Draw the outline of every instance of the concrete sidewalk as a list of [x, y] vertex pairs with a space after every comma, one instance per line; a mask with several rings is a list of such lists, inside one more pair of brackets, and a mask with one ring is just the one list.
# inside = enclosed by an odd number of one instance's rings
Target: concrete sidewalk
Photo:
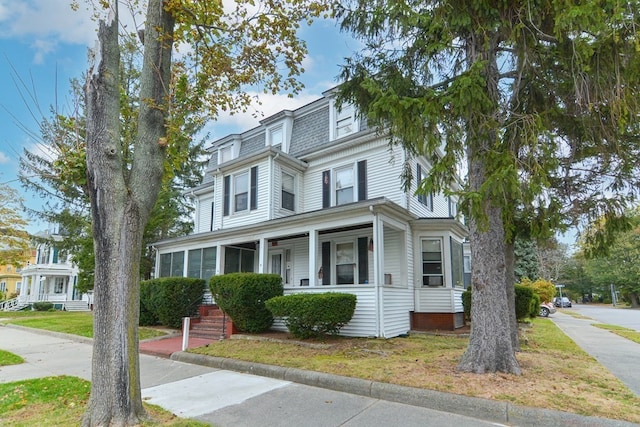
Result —
[[569, 337], [586, 352], [593, 357], [638, 396], [640, 396], [640, 369], [638, 369], [638, 363], [640, 359], [640, 344], [617, 335], [607, 330], [593, 326], [594, 322], [599, 324], [598, 320], [578, 318], [559, 312], [549, 318]]
[[[221, 427], [264, 426], [347, 427], [401, 425], [405, 427], [446, 426], [467, 427], [505, 425], [530, 426], [548, 425], [597, 426], [630, 426], [635, 424], [620, 421], [575, 415], [570, 413], [518, 406], [510, 403], [445, 393], [314, 372], [176, 352], [168, 359], [141, 354], [141, 382], [145, 401], [159, 405], [182, 417], [194, 418]], [[90, 379], [91, 363], [91, 340], [64, 334], [59, 334], [12, 326], [0, 326], [0, 348], [20, 355], [26, 359], [25, 364], [0, 368], [0, 383], [30, 378], [65, 374]], [[179, 337], [173, 337], [166, 340], [153, 341], [156, 349], [167, 343], [166, 352], [174, 348]]]

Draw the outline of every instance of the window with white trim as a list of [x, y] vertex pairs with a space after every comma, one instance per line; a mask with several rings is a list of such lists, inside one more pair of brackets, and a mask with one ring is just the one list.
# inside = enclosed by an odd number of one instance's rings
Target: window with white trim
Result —
[[184, 251], [178, 251], [180, 252], [166, 253], [160, 255], [160, 271], [159, 277], [182, 277], [184, 273]]
[[[433, 211], [433, 193], [426, 194], [422, 193], [418, 193], [417, 197], [419, 202], [425, 206], [430, 210]], [[426, 168], [421, 167], [418, 163], [417, 170], [417, 175], [418, 183], [417, 181], [418, 187], [427, 177]]]
[[63, 293], [64, 289], [64, 278], [59, 277], [55, 279], [54, 292], [54, 293], [59, 294]]
[[1, 282], [0, 283], [0, 292], [5, 292], [6, 290], [6, 283], [7, 282], [3, 281]]
[[449, 216], [453, 218], [456, 218], [458, 213], [458, 206], [457, 202], [454, 198], [450, 197], [449, 198]]
[[249, 194], [249, 175], [248, 171], [243, 173], [235, 175], [234, 178], [234, 212], [239, 212], [248, 210]]
[[279, 145], [282, 146], [283, 142], [284, 135], [284, 131], [283, 126], [277, 126], [277, 127], [270, 129], [269, 133], [270, 145], [275, 147]]
[[335, 170], [335, 197], [336, 205], [350, 203], [354, 201], [354, 172], [352, 165]]
[[21, 289], [22, 282], [21, 281], [17, 281], [19, 282], [16, 282], [16, 293], [19, 293]]
[[422, 285], [425, 286], [444, 286], [444, 284], [442, 250], [442, 239], [422, 239], [421, 243], [422, 247]]
[[229, 145], [221, 147], [220, 147], [218, 151], [218, 164], [221, 164], [229, 161], [233, 159], [233, 145]]
[[282, 186], [281, 193], [281, 204], [282, 208], [292, 211], [295, 211], [295, 181], [294, 176], [286, 172], [282, 172], [281, 185]]
[[341, 243], [336, 243], [335, 247], [336, 257], [336, 284], [355, 284], [355, 251], [353, 242], [343, 242]]
[[358, 131], [358, 124], [356, 116], [356, 108], [351, 104], [344, 103], [339, 109], [336, 103], [332, 103], [331, 116], [331, 139], [337, 139], [348, 135]]
[[191, 250], [188, 251], [187, 272], [187, 277], [199, 278], [207, 280], [215, 274], [217, 251], [217, 247], [209, 247], [207, 248], [203, 248]]

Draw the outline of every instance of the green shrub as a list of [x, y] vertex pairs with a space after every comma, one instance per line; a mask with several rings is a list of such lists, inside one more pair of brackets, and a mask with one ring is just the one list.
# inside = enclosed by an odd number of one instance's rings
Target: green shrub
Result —
[[516, 320], [522, 320], [528, 317], [530, 313], [531, 307], [531, 301], [533, 297], [534, 293], [530, 287], [518, 285], [515, 285], [515, 300]]
[[540, 298], [538, 294], [534, 292], [531, 301], [530, 306], [529, 317], [532, 319], [536, 318], [539, 314], [540, 310], [540, 302], [541, 304]]
[[[516, 317], [518, 320], [522, 320], [530, 315], [532, 301], [534, 294], [533, 290], [529, 287], [517, 285], [515, 287], [515, 295]], [[471, 287], [468, 290], [462, 293], [462, 301], [465, 317], [470, 320], [471, 317], [471, 306], [472, 296]], [[538, 300], [538, 306], [539, 304], [539, 298]]]
[[467, 290], [462, 293], [462, 302], [464, 311], [464, 315], [465, 319], [470, 320], [471, 318], [471, 299], [472, 293], [471, 288], [470, 286]]
[[156, 300], [159, 294], [155, 285], [156, 281], [154, 279], [140, 282], [140, 309], [139, 326], [152, 326], [160, 324], [157, 314], [157, 305]]
[[354, 294], [328, 292], [320, 294], [301, 293], [273, 298], [266, 302], [266, 306], [275, 316], [283, 318], [285, 323], [292, 335], [298, 338], [306, 338], [328, 334], [338, 334], [339, 330], [352, 319], [356, 306], [357, 298]]
[[182, 324], [182, 318], [194, 316], [198, 313], [198, 308], [202, 301], [205, 283], [203, 279], [180, 277], [165, 277], [146, 281], [141, 283], [140, 313], [142, 319], [144, 312], [144, 321], [157, 323], [173, 328], [180, 328]]
[[49, 302], [34, 302], [32, 305], [33, 310], [38, 311], [49, 311], [53, 308], [53, 304]]
[[252, 333], [259, 333], [268, 330], [273, 322], [273, 315], [265, 306], [265, 302], [269, 299], [283, 294], [282, 278], [278, 274], [231, 273], [223, 275], [211, 277], [209, 284], [215, 303], [231, 318], [235, 326], [241, 331]]

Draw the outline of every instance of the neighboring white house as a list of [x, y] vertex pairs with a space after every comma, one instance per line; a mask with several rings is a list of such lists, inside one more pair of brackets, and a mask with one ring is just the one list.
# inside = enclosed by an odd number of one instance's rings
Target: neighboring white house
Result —
[[62, 309], [77, 310], [81, 308], [88, 309], [89, 305], [88, 296], [77, 291], [76, 287], [78, 275], [78, 268], [71, 260], [70, 255], [49, 242], [60, 242], [63, 238], [56, 230], [50, 230], [37, 234], [33, 237], [46, 240], [46, 243], [38, 243], [36, 247], [35, 263], [29, 262], [22, 270], [22, 285], [17, 299], [20, 306], [42, 301], [51, 302], [57, 308]]
[[[456, 200], [439, 194], [415, 195], [417, 180], [424, 177], [431, 166], [425, 157], [413, 158], [400, 146], [389, 146], [389, 140], [359, 120], [353, 107], [335, 108], [332, 90], [321, 98], [293, 111], [285, 110], [261, 121], [259, 126], [243, 133], [230, 135], [215, 142], [209, 150], [210, 159], [203, 183], [189, 191], [196, 205], [194, 234], [156, 242], [156, 277], [187, 276], [207, 279], [213, 275], [239, 271], [281, 274], [286, 294], [305, 292], [345, 292], [357, 294], [355, 318], [341, 330], [344, 335], [392, 337], [407, 333], [410, 329], [453, 329], [464, 325], [461, 295], [464, 290], [465, 274], [463, 244], [468, 231], [458, 215]], [[409, 167], [414, 177], [408, 192], [403, 191], [401, 175]]]

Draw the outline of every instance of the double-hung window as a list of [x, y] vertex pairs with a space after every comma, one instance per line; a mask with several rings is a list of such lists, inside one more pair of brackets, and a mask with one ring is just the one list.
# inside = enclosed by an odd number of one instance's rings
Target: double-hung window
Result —
[[245, 172], [234, 176], [234, 212], [239, 212], [244, 211], [248, 209], [249, 193], [249, 176], [248, 172]]
[[218, 152], [218, 164], [221, 164], [229, 161], [233, 159], [233, 148], [232, 144], [227, 146], [221, 147]]
[[282, 175], [282, 179], [281, 202], [282, 208], [292, 211], [296, 210], [295, 209], [295, 194], [294, 185], [295, 183], [293, 175], [283, 172]]
[[283, 141], [284, 132], [283, 130], [283, 126], [279, 126], [274, 128], [269, 131], [270, 139], [270, 145], [274, 147], [278, 146], [282, 147]]
[[444, 284], [442, 250], [442, 243], [441, 239], [422, 239], [422, 286], [444, 286]]
[[336, 205], [346, 204], [354, 201], [354, 171], [352, 166], [341, 168], [342, 169], [337, 169], [335, 175], [336, 175], [335, 194]]
[[336, 284], [355, 284], [355, 257], [354, 242], [344, 242], [342, 243], [336, 243]]
[[352, 104], [346, 104], [342, 105], [340, 109], [336, 108], [335, 111], [335, 138], [339, 138], [346, 135], [353, 133], [355, 130], [355, 110]]
[[[433, 194], [431, 193], [427, 194], [420, 191], [417, 196], [419, 202], [425, 206], [430, 210], [433, 211]], [[419, 163], [417, 166], [417, 184], [419, 188], [420, 183], [424, 181], [427, 177], [426, 171]]]

